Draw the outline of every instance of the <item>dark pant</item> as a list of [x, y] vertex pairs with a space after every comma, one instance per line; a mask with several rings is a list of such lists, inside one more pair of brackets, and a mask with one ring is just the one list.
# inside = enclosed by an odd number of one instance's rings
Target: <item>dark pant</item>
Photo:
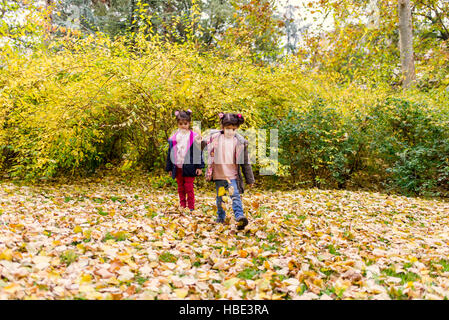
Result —
[[194, 181], [195, 177], [183, 177], [182, 174], [182, 168], [177, 167], [176, 170], [176, 179], [178, 186], [178, 193], [181, 207], [186, 207], [186, 194], [187, 196], [187, 200], [188, 208], [192, 210], [194, 209], [195, 198], [194, 197]]

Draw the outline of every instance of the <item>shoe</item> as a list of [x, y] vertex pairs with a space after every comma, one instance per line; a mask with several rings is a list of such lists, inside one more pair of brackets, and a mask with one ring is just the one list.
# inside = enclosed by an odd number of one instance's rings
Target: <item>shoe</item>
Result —
[[242, 216], [238, 218], [237, 219], [237, 230], [243, 230], [248, 223], [248, 219], [246, 217]]
[[214, 221], [217, 223], [221, 223], [224, 224], [225, 223], [225, 219], [218, 218]]

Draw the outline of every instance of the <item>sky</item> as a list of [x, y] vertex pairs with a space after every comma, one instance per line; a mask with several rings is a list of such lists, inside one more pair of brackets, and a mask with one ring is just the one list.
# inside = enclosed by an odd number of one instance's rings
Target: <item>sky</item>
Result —
[[[289, 5], [298, 7], [295, 11], [294, 19], [298, 30], [305, 28], [311, 33], [319, 33], [325, 31], [329, 31], [333, 26], [333, 18], [331, 13], [326, 18], [323, 13], [317, 12], [311, 13], [312, 9], [306, 6], [310, 2], [314, 3], [314, 0], [276, 0], [277, 8], [280, 13], [286, 13], [286, 7]], [[300, 47], [303, 42], [303, 39], [300, 32], [296, 45]], [[284, 37], [281, 42], [281, 46], [287, 45], [287, 37]]]
[[[323, 14], [319, 13], [320, 12], [311, 13], [311, 9], [306, 6], [310, 2], [314, 3], [314, 0], [276, 0], [280, 12], [284, 12], [287, 5], [298, 6], [299, 8], [296, 13], [296, 17], [299, 21], [299, 26], [308, 25], [306, 24], [311, 24], [310, 29], [317, 32], [318, 24], [322, 23], [321, 27], [327, 30], [331, 29], [333, 25], [333, 21], [331, 15], [330, 15], [325, 19]], [[316, 19], [316, 21], [313, 20]]]

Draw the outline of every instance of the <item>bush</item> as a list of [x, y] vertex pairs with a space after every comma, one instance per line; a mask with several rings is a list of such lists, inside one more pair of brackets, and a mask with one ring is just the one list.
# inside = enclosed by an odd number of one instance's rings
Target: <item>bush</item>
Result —
[[371, 157], [380, 159], [383, 163], [388, 186], [392, 188], [397, 188], [401, 191], [408, 194], [424, 194], [437, 187], [447, 187], [448, 179], [447, 175], [449, 164], [449, 129], [442, 119], [432, 115], [428, 106], [396, 98], [388, 98], [384, 103], [373, 108], [371, 113], [373, 124], [371, 128], [372, 137], [371, 148]]
[[308, 178], [304, 183], [310, 182], [315, 186], [345, 188], [349, 182], [363, 186], [363, 182], [357, 181], [359, 176], [365, 176], [365, 183], [376, 176], [386, 189], [395, 190], [407, 194], [435, 194], [437, 189], [449, 189], [449, 130], [440, 111], [437, 117], [426, 104], [413, 103], [404, 99], [390, 97], [382, 102], [366, 108], [364, 112], [356, 110], [350, 113], [342, 113], [332, 107], [326, 106], [327, 102], [319, 98], [312, 104], [301, 111], [291, 111], [284, 117], [277, 119], [269, 112], [263, 112], [263, 117], [269, 126], [279, 127], [280, 163], [288, 166], [293, 180]]
[[357, 160], [360, 142], [354, 134], [357, 127], [346, 122], [341, 114], [331, 107], [327, 107], [322, 99], [318, 99], [315, 103], [307, 108], [308, 112], [290, 111], [286, 117], [278, 121], [277, 125], [279, 129], [280, 163], [290, 167], [290, 172], [293, 177], [298, 177], [300, 172], [307, 174], [315, 186], [335, 185], [342, 188], [350, 178], [353, 172], [357, 170]]
[[[412, 194], [420, 194], [449, 189], [448, 95], [447, 91], [434, 91], [430, 94], [415, 91], [391, 92], [380, 82], [374, 88], [362, 88], [356, 84], [340, 85], [335, 75], [315, 73], [301, 69], [302, 63], [298, 57], [291, 57], [272, 66], [257, 66], [236, 47], [223, 54], [198, 49], [193, 42], [178, 44], [163, 43], [138, 31], [130, 42], [126, 35], [111, 39], [100, 34], [84, 37], [68, 35], [62, 39], [49, 40], [45, 47], [35, 47], [31, 55], [2, 47], [0, 54], [0, 169], [11, 176], [33, 180], [44, 177], [50, 178], [60, 175], [91, 174], [101, 166], [116, 165], [124, 176], [139, 167], [156, 172], [163, 169], [167, 150], [167, 139], [176, 128], [174, 110], [193, 109], [193, 120], [201, 123], [203, 130], [218, 126], [218, 112], [240, 112], [246, 117], [242, 130], [249, 128], [279, 129], [280, 177], [286, 167], [294, 180], [320, 187], [346, 188], [351, 184], [365, 186], [374, 179], [384, 183], [384, 187]], [[174, 180], [156, 176], [151, 182], [155, 188], [173, 185]]]
[[[15, 177], [33, 180], [43, 177], [53, 177], [59, 175], [89, 174], [109, 162], [125, 165], [141, 166], [150, 171], [164, 166], [168, 138], [176, 127], [173, 111], [190, 108], [194, 111], [193, 120], [200, 120], [205, 127], [215, 126], [218, 122], [218, 112], [243, 110], [246, 120], [245, 126], [253, 126], [257, 124], [250, 90], [258, 76], [256, 67], [247, 64], [244, 58], [236, 59], [232, 56], [224, 58], [208, 53], [202, 53], [190, 43], [180, 45], [160, 42], [156, 39], [146, 39], [142, 33], [135, 36], [132, 48], [128, 46], [126, 37], [118, 37], [112, 40], [99, 34], [95, 36], [77, 39], [67, 37], [64, 42], [57, 39], [50, 46], [51, 50], [37, 49], [30, 55], [18, 53], [0, 57], [8, 62], [8, 68], [0, 68], [0, 83], [5, 83], [0, 100], [0, 168]], [[241, 81], [236, 93], [235, 85]]]

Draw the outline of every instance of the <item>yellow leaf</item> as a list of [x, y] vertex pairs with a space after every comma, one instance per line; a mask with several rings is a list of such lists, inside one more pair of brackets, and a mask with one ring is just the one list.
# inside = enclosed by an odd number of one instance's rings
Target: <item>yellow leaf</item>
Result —
[[112, 277], [108, 279], [107, 282], [109, 284], [118, 285], [120, 282], [116, 279], [118, 278]]
[[316, 278], [313, 280], [313, 284], [314, 284], [320, 287], [323, 285], [323, 280], [321, 279]]
[[89, 274], [84, 274], [81, 276], [80, 283], [80, 284], [85, 283], [90, 283], [92, 280], [92, 276]]
[[181, 299], [185, 298], [187, 296], [188, 292], [188, 290], [184, 289], [175, 289], [174, 291], [177, 297]]
[[218, 191], [218, 195], [219, 197], [225, 195], [226, 191], [224, 187], [220, 187]]
[[233, 278], [229, 279], [223, 282], [223, 284], [227, 289], [228, 287], [228, 289], [236, 284], [236, 283], [241, 279], [233, 277], [235, 278]]
[[82, 232], [82, 228], [79, 226], [75, 226], [73, 230], [74, 233], [81, 233]]
[[266, 291], [270, 289], [270, 282], [266, 279], [260, 279], [256, 280], [256, 286], [262, 291]]
[[20, 287], [18, 284], [14, 283], [13, 283], [9, 285], [4, 287], [3, 290], [4, 291], [8, 293], [13, 293], [21, 288]]
[[295, 263], [293, 261], [289, 261], [288, 263], [288, 267], [290, 271], [295, 269]]
[[87, 230], [83, 231], [83, 236], [87, 238], [90, 238], [91, 236], [92, 231], [90, 230]]
[[272, 297], [273, 300], [281, 300], [284, 295], [285, 297], [285, 293], [281, 293], [283, 294], [273, 294]]
[[13, 251], [10, 249], [7, 249], [3, 250], [0, 254], [0, 260], [4, 260], [11, 261], [13, 256]]
[[244, 250], [239, 250], [239, 256], [242, 258], [246, 258], [248, 256], [248, 252]]

